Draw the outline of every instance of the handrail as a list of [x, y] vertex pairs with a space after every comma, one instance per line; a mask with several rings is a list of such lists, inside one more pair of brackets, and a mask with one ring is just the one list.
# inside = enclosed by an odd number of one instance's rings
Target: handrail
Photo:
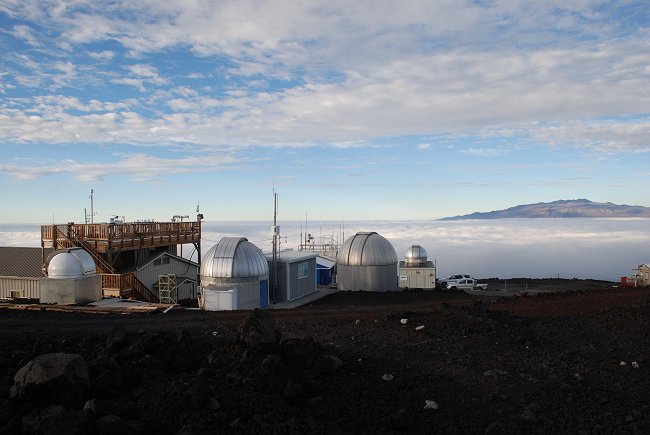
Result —
[[158, 222], [150, 223], [96, 224], [75, 224], [53, 225], [43, 225], [41, 228], [41, 235], [44, 240], [53, 240], [52, 228], [66, 227], [72, 228], [79, 238], [85, 240], [89, 240], [106, 241], [144, 237], [159, 237], [174, 236], [180, 234], [195, 235], [200, 233], [201, 226], [200, 222], [189, 221], [187, 222]]
[[129, 275], [132, 280], [132, 284], [133, 284], [132, 288], [135, 294], [136, 294], [143, 300], [153, 303], [159, 303], [160, 301], [159, 296], [154, 293], [145, 285], [138, 279], [135, 273], [131, 272]]
[[[69, 232], [67, 235], [56, 225], [57, 246], [59, 240], [61, 240], [67, 245], [66, 248], [75, 247], [80, 247], [87, 251], [94, 259], [97, 267], [101, 273], [106, 273], [115, 274], [115, 268], [100, 255], [95, 251], [93, 247], [77, 236], [72, 227], [69, 227]], [[63, 237], [59, 239], [59, 233]]]
[[74, 241], [80, 245], [91, 254], [91, 255], [95, 260], [97, 264], [101, 265], [100, 269], [103, 268], [105, 272], [116, 273], [115, 268], [106, 260], [102, 256], [97, 253], [93, 247], [82, 239], [78, 237], [74, 229], [75, 228], [70, 228]]
[[133, 296], [137, 299], [153, 303], [160, 303], [160, 297], [147, 288], [137, 277], [132, 271], [128, 273], [120, 274], [101, 274], [102, 278], [102, 290], [119, 290], [121, 298], [130, 291]]

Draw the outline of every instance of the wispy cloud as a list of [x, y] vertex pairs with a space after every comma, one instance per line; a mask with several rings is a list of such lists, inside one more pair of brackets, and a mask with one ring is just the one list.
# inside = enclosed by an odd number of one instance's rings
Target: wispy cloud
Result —
[[130, 180], [139, 181], [151, 181], [157, 179], [159, 174], [174, 174], [224, 170], [239, 162], [235, 156], [229, 154], [195, 157], [185, 157], [165, 158], [139, 153], [115, 153], [117, 160], [110, 162], [84, 162], [68, 159], [59, 162], [55, 165], [36, 161], [11, 164], [0, 164], [0, 173], [8, 174], [23, 180], [31, 180], [49, 175], [60, 174], [70, 175], [79, 181], [88, 182], [101, 180], [110, 176], [127, 176]]
[[88, 55], [89, 56], [94, 59], [99, 60], [109, 61], [113, 59], [115, 55], [116, 54], [112, 51], [106, 50], [102, 51], [89, 52]]
[[15, 37], [23, 40], [28, 44], [34, 47], [40, 47], [41, 43], [38, 40], [33, 34], [31, 28], [25, 25], [17, 25], [12, 28], [11, 34]]
[[471, 147], [471, 148], [462, 149], [460, 152], [463, 154], [478, 156], [489, 157], [499, 156], [508, 152], [504, 149], [498, 148], [475, 148]]

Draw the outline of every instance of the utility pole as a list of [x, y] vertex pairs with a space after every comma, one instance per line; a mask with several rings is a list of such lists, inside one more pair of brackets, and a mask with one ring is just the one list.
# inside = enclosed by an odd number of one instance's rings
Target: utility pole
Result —
[[91, 189], [90, 197], [91, 209], [90, 218], [91, 224], [94, 224], [94, 189]]
[[273, 278], [272, 287], [273, 285], [272, 297], [273, 303], [277, 299], [278, 289], [278, 243], [279, 229], [277, 226], [277, 193], [273, 192], [274, 204], [274, 210], [272, 231], [273, 233], [273, 253], [272, 260]]

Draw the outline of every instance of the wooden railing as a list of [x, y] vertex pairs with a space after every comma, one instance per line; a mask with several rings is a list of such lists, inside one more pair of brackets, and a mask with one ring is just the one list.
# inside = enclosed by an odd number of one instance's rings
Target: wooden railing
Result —
[[156, 303], [160, 301], [159, 296], [147, 288], [137, 277], [133, 272], [122, 274], [102, 274], [102, 290], [109, 291], [119, 291], [120, 297], [132, 297], [136, 299]]
[[136, 299], [143, 300], [154, 303], [160, 303], [160, 297], [154, 293], [140, 281], [134, 273], [131, 273], [132, 278], [133, 282], [133, 288], [135, 295]]
[[61, 240], [61, 242], [71, 246], [65, 246], [68, 247], [74, 247], [72, 246], [80, 247], [87, 251], [93, 258], [95, 262], [96, 268], [99, 273], [109, 274], [113, 274], [116, 272], [113, 266], [98, 253], [92, 245], [90, 245], [82, 239], [75, 233], [74, 228], [70, 227], [68, 229], [68, 234], [61, 232], [60, 228], [56, 227], [57, 240]]
[[122, 274], [101, 274], [102, 280], [102, 289], [105, 290], [120, 291], [126, 290], [122, 282]]
[[41, 238], [43, 242], [47, 242], [55, 248], [62, 247], [69, 234], [73, 233], [79, 239], [100, 252], [105, 252], [111, 248], [134, 248], [172, 244], [195, 243], [200, 242], [201, 232], [201, 222], [153, 222], [149, 223], [99, 224], [84, 224], [42, 225], [41, 230]]

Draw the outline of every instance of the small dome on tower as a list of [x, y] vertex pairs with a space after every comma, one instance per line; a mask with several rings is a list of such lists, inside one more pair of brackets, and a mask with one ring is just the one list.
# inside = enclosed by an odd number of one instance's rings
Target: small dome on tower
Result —
[[405, 258], [406, 264], [409, 265], [422, 264], [427, 262], [427, 256], [428, 256], [427, 252], [424, 248], [419, 245], [413, 245], [406, 251]]

